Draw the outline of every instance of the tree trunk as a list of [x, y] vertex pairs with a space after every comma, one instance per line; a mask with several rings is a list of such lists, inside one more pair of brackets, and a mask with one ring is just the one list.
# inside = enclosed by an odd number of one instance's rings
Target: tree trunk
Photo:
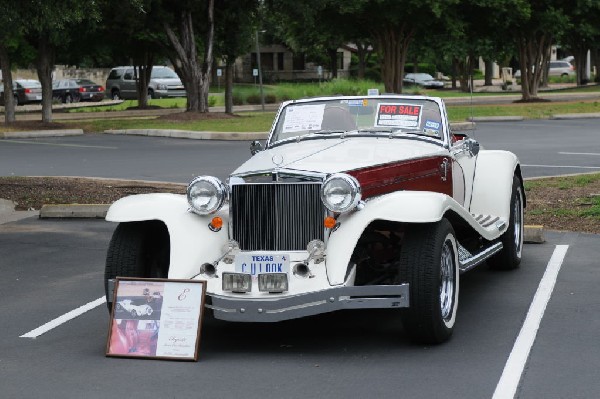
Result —
[[329, 61], [329, 68], [331, 75], [331, 79], [336, 79], [338, 76], [337, 54], [337, 48], [328, 48], [326, 52], [327, 52], [328, 57]]
[[596, 83], [600, 83], [600, 53], [597, 48], [592, 48], [591, 51], [591, 57], [593, 61], [592, 61], [595, 67], [595, 75], [594, 80]]
[[5, 122], [6, 124], [15, 122], [15, 106], [13, 88], [13, 84], [10, 58], [7, 50], [4, 45], [0, 44], [0, 64], [2, 73], [4, 89], [4, 102]]
[[457, 86], [458, 64], [459, 62], [457, 58], [453, 56], [452, 63], [451, 82], [451, 88], [456, 90]]
[[413, 37], [413, 29], [404, 25], [400, 27], [394, 27], [388, 26], [373, 32], [381, 57], [381, 63], [382, 79], [384, 83], [385, 91], [391, 93], [402, 93], [403, 84], [404, 68], [406, 61], [406, 56], [409, 45]]
[[576, 81], [578, 86], [585, 85], [585, 78], [587, 58], [587, 46], [576, 46], [573, 50], [574, 61], [576, 70]]
[[552, 40], [552, 36], [544, 33], [532, 33], [528, 35], [522, 35], [518, 42], [519, 53], [521, 69], [521, 73], [522, 101], [530, 101], [538, 98], [538, 90], [543, 74], [544, 69], [547, 68], [550, 51], [547, 48], [551, 46]]
[[208, 9], [208, 21], [209, 27], [205, 45], [204, 60], [201, 67], [198, 58], [198, 54], [196, 46], [196, 38], [194, 32], [192, 14], [190, 10], [185, 10], [180, 13], [178, 35], [171, 27], [166, 24], [164, 26], [168, 39], [174, 49], [176, 56], [172, 61], [176, 68], [178, 73], [182, 79], [187, 93], [187, 111], [196, 112], [208, 112], [208, 97], [213, 56], [214, 22], [214, 0], [209, 0]]
[[486, 59], [488, 60], [484, 60], [485, 66], [485, 73], [484, 80], [485, 78], [484, 86], [493, 86], [494, 65], [494, 61], [490, 59]]
[[134, 77], [136, 81], [136, 87], [138, 102], [138, 108], [143, 109], [148, 108], [148, 97], [152, 94], [148, 88], [151, 78], [151, 74], [154, 64], [154, 58], [153, 54], [146, 53], [143, 58], [142, 63], [134, 65]]
[[361, 43], [357, 43], [357, 48], [358, 66], [357, 77], [359, 80], [363, 80], [365, 76], [366, 64], [367, 49], [368, 45]]
[[48, 39], [48, 37], [42, 33], [39, 39], [38, 48], [38, 53], [36, 66], [38, 77], [42, 87], [42, 122], [47, 123], [52, 123], [52, 75], [54, 64], [55, 49]]
[[227, 57], [226, 61], [225, 70], [225, 112], [228, 114], [233, 114], [233, 69], [235, 57]]

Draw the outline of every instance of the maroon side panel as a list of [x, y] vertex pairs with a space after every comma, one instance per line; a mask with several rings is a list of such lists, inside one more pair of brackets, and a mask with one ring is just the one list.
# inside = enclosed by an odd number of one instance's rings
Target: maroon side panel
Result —
[[[345, 172], [356, 178], [361, 185], [363, 198], [367, 198], [392, 192], [401, 190], [422, 191], [429, 191], [441, 193], [453, 196], [452, 171], [452, 160], [446, 157], [439, 156], [398, 162]], [[447, 160], [446, 180], [442, 180], [442, 173], [444, 160]]]

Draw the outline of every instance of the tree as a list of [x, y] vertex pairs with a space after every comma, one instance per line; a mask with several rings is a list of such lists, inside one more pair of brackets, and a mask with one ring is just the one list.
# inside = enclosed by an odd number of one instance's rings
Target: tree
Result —
[[52, 121], [52, 74], [55, 63], [56, 49], [59, 44], [63, 44], [70, 39], [68, 35], [69, 27], [85, 22], [85, 29], [98, 22], [100, 17], [98, 12], [97, 3], [92, 1], [64, 0], [57, 2], [51, 2], [40, 0], [22, 0], [17, 3], [16, 8], [18, 15], [18, 19], [24, 26], [24, 36], [28, 43], [37, 49], [37, 53], [35, 63], [39, 79], [42, 86], [42, 121], [47, 123]]
[[569, 20], [561, 43], [565, 45], [572, 53], [575, 58], [574, 63], [576, 67], [577, 75], [577, 84], [581, 85], [587, 82], [583, 79], [586, 73], [587, 51], [597, 49], [600, 42], [600, 26], [597, 24], [600, 19], [600, 2], [588, 0], [575, 0], [570, 2], [568, 11]]
[[0, 7], [3, 11], [0, 14], [0, 65], [2, 73], [4, 90], [5, 123], [11, 123], [15, 121], [15, 106], [13, 89], [12, 70], [12, 54], [17, 47], [20, 40], [21, 30], [21, 26], [18, 22], [18, 17], [16, 5], [17, 0], [0, 0]]
[[257, 17], [259, 5], [258, 0], [238, 0], [234, 2], [226, 0], [216, 0], [215, 7], [215, 52], [225, 63], [225, 113], [233, 113], [233, 68], [235, 61], [240, 55], [248, 52], [252, 47], [252, 40], [255, 34]]
[[[189, 0], [165, 0], [163, 4], [163, 11], [167, 16], [163, 23], [163, 27], [166, 33], [171, 49], [169, 56], [176, 70], [183, 81], [187, 92], [187, 111], [208, 113], [208, 97], [213, 61], [214, 29], [214, 0], [199, 1]], [[199, 26], [203, 28], [202, 35], [196, 33], [195, 28]], [[200, 62], [199, 53], [203, 54]], [[203, 36], [204, 40], [197, 38]]]

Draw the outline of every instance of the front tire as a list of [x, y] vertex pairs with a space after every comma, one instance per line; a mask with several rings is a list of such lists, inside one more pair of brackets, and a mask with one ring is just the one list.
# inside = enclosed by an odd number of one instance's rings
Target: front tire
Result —
[[448, 340], [452, 335], [456, 318], [459, 290], [459, 274], [456, 239], [454, 229], [448, 220], [444, 218], [440, 222], [420, 225], [411, 226], [406, 232], [401, 251], [399, 265], [400, 281], [409, 283], [410, 307], [403, 312], [402, 319], [405, 330], [413, 342], [423, 344], [439, 344]]
[[108, 280], [118, 277], [164, 278], [168, 276], [170, 249], [169, 235], [165, 225], [159, 221], [147, 221], [145, 222], [138, 222], [120, 223], [115, 230], [108, 248], [105, 270], [105, 293], [109, 310], [110, 310], [113, 302], [109, 302]]
[[488, 260], [488, 264], [493, 268], [499, 270], [510, 270], [518, 268], [521, 261], [523, 244], [524, 230], [524, 198], [523, 191], [520, 179], [514, 175], [513, 180], [510, 207], [510, 218], [507, 231], [501, 237], [501, 241], [503, 245], [503, 249], [497, 254]]

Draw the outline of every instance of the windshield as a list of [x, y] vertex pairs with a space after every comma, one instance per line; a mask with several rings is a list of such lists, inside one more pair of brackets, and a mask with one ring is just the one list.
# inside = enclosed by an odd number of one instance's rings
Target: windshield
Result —
[[427, 99], [383, 97], [347, 98], [340, 97], [335, 99], [318, 100], [287, 105], [281, 112], [270, 141], [271, 143], [292, 138], [300, 138], [311, 134], [326, 135], [331, 135], [349, 132], [360, 134], [396, 134], [409, 133], [423, 135], [438, 139], [443, 140], [443, 127], [440, 109], [437, 102]]
[[153, 68], [151, 76], [151, 78], [158, 79], [178, 79], [178, 75], [172, 70], [168, 68]]

